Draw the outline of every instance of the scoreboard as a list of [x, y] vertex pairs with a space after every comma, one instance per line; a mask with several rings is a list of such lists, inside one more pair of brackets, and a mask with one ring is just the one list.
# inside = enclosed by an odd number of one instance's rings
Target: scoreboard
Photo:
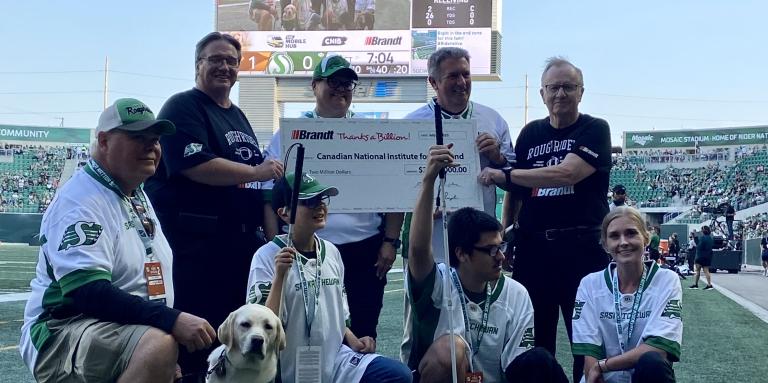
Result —
[[413, 0], [412, 5], [412, 28], [491, 28], [492, 22], [491, 1], [474, 0], [460, 1], [445, 0], [441, 1], [437, 0]]
[[[240, 76], [308, 76], [321, 59], [331, 53], [348, 58], [357, 74], [381, 77], [394, 76], [425, 76], [427, 72], [427, 59], [435, 51], [443, 47], [460, 47], [468, 50], [471, 57], [471, 70], [474, 75], [491, 75], [491, 49], [494, 0], [325, 0], [292, 0], [292, 13], [280, 9], [280, 2], [276, 1], [273, 24], [265, 27], [257, 24], [262, 20], [258, 10], [249, 9], [249, 3], [236, 0], [217, 0], [217, 30], [233, 35], [242, 45], [243, 57], [240, 68]], [[290, 16], [297, 22], [288, 25]], [[349, 9], [349, 4], [354, 4], [354, 11]]]

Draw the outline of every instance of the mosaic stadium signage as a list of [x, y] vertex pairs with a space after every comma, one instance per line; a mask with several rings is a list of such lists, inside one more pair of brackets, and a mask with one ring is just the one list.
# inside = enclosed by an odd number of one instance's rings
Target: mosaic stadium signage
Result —
[[652, 149], [675, 148], [692, 148], [698, 146], [724, 146], [768, 144], [768, 126], [755, 126], [753, 127], [710, 129], [701, 129], [666, 131], [656, 131], [624, 132], [624, 141], [625, 149]]
[[0, 125], [0, 140], [15, 141], [50, 142], [61, 143], [70, 143], [77, 144], [90, 142], [90, 129], [70, 128], [62, 128], [27, 126], [5, 125]]

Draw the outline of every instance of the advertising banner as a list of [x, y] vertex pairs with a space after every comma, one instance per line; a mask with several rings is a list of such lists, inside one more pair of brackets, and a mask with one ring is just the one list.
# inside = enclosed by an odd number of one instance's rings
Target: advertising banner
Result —
[[675, 148], [686, 148], [714, 146], [751, 145], [768, 143], [768, 126], [754, 126], [749, 127], [710, 129], [699, 129], [668, 131], [658, 131], [624, 132], [624, 141], [625, 149], [652, 149]]
[[[301, 143], [305, 148], [303, 171], [324, 184], [336, 186], [341, 193], [332, 199], [329, 208], [330, 212], [409, 212], [413, 210], [421, 184], [429, 147], [435, 144], [434, 122], [427, 120], [328, 119], [298, 119], [280, 119], [281, 143], [284, 154], [292, 144]], [[452, 151], [460, 165], [447, 170], [446, 197], [448, 206], [457, 207], [471, 206], [482, 210], [481, 187], [477, 180], [480, 169], [479, 155], [474, 141], [477, 134], [476, 120], [444, 120], [444, 142], [454, 144]], [[296, 150], [292, 150], [286, 169], [292, 169], [295, 163]]]
[[0, 140], [17, 141], [52, 142], [59, 143], [69, 143], [74, 144], [90, 142], [90, 129], [44, 127], [28, 126], [0, 125]]
[[346, 57], [360, 75], [391, 76], [426, 75], [426, 61], [430, 54], [441, 47], [454, 46], [467, 49], [471, 56], [471, 72], [476, 75], [491, 75], [491, 33], [493, 9], [491, 0], [306, 0], [217, 0], [216, 29], [232, 35], [241, 42], [243, 54], [240, 69], [240, 75], [307, 76], [322, 58], [331, 52]]

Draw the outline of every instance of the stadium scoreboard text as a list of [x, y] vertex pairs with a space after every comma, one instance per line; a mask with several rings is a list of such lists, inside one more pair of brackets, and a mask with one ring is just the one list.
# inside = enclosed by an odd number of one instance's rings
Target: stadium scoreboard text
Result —
[[[241, 42], [243, 58], [240, 65], [240, 76], [308, 76], [319, 62], [331, 52], [347, 58], [357, 74], [377, 76], [427, 76], [427, 58], [440, 47], [460, 47], [470, 51], [472, 75], [495, 75], [491, 71], [493, 0], [321, 0], [294, 0], [290, 3], [273, 0], [238, 2], [234, 0], [218, 0], [217, 5], [217, 30], [230, 34]], [[261, 6], [253, 7], [253, 2], [272, 5], [273, 24], [262, 28]], [[353, 3], [355, 10], [347, 8]]]

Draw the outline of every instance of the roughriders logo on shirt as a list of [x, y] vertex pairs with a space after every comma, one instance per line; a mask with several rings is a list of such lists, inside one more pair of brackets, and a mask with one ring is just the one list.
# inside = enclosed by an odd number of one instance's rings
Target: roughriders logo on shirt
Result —
[[68, 226], [64, 233], [61, 244], [57, 249], [60, 251], [79, 246], [86, 245], [92, 245], [97, 241], [102, 231], [102, 226], [93, 222], [77, 221], [75, 224]]
[[534, 334], [534, 328], [527, 328], [524, 333], [520, 343], [518, 347], [528, 349], [534, 347], [534, 343], [535, 339]]
[[582, 301], [576, 301], [574, 307], [574, 313], [572, 319], [572, 320], [576, 320], [580, 319], [581, 313], [586, 302]]

